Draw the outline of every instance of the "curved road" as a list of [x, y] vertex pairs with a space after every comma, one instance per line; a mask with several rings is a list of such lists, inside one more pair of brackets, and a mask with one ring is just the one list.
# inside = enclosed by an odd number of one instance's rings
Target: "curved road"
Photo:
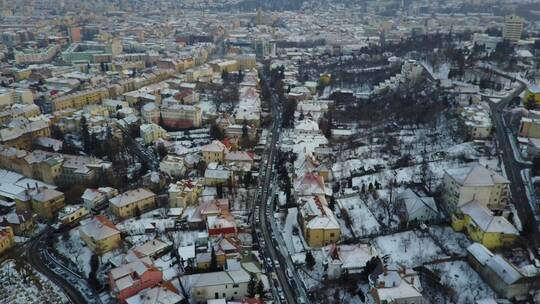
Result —
[[101, 304], [101, 301], [98, 294], [91, 288], [86, 280], [66, 267], [55, 259], [48, 250], [46, 239], [51, 232], [49, 227], [38, 236], [28, 241], [24, 247], [25, 249], [24, 254], [27, 261], [38, 271], [44, 275], [60, 288], [67, 296], [71, 303], [80, 304], [92, 303]]
[[46, 264], [42, 258], [42, 248], [44, 239], [48, 234], [44, 233], [34, 240], [28, 241], [31, 242], [26, 248], [25, 256], [27, 261], [38, 271], [44, 275], [60, 288], [68, 297], [72, 303], [86, 303], [84, 297], [80, 294], [78, 290], [62, 277], [58, 275], [46, 266]]
[[531, 168], [531, 164], [524, 162], [520, 159], [516, 158], [514, 152], [519, 153], [519, 151], [515, 151], [512, 145], [513, 137], [511, 130], [505, 123], [502, 111], [510, 102], [513, 98], [520, 95], [526, 88], [526, 84], [522, 81], [499, 71], [483, 67], [481, 68], [485, 70], [490, 70], [495, 74], [513, 81], [517, 81], [519, 85], [513, 92], [506, 97], [501, 99], [498, 103], [494, 103], [486, 97], [482, 98], [489, 103], [491, 109], [496, 131], [495, 135], [499, 146], [499, 150], [503, 153], [502, 157], [506, 173], [508, 178], [511, 182], [510, 187], [513, 202], [522, 224], [527, 228], [524, 232], [536, 245], [540, 244], [540, 222], [538, 216], [538, 208], [536, 202], [530, 201], [527, 192], [529, 185], [524, 182], [522, 175], [526, 170]]

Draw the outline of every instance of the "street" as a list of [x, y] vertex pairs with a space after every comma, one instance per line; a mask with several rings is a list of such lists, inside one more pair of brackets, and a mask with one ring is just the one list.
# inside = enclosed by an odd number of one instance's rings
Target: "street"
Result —
[[72, 303], [101, 303], [100, 298], [90, 286], [86, 280], [66, 267], [54, 258], [48, 250], [46, 239], [50, 232], [49, 227], [38, 236], [30, 240], [20, 248], [24, 250], [24, 254], [27, 261], [38, 271], [44, 275], [60, 288], [67, 296]]
[[[281, 109], [279, 98], [273, 90], [271, 98], [273, 123], [269, 135], [270, 139], [266, 143], [265, 155], [263, 156], [260, 180], [263, 182], [259, 185], [260, 195], [257, 202], [255, 218], [255, 229], [258, 235], [262, 236], [263, 240], [259, 239], [260, 248], [262, 249], [266, 257], [270, 258], [271, 265], [267, 265], [275, 275], [279, 283], [277, 287], [277, 299], [283, 303], [307, 303], [308, 299], [302, 286], [303, 286], [296, 271], [292, 271], [292, 278], [287, 278], [286, 269], [294, 270], [294, 266], [284, 246], [282, 246], [283, 242], [281, 235], [274, 222], [274, 197], [278, 186], [276, 177], [273, 174], [273, 170], [277, 152], [276, 148], [281, 130], [281, 124], [282, 120]], [[262, 80], [270, 87], [268, 81], [263, 74]], [[293, 288], [290, 282], [294, 282], [295, 287]]]
[[513, 136], [504, 122], [503, 111], [514, 97], [518, 96], [527, 88], [524, 82], [505, 74], [497, 71], [492, 71], [498, 75], [510, 79], [518, 81], [519, 85], [513, 92], [496, 103], [486, 97], [482, 97], [484, 101], [488, 102], [491, 110], [494, 124], [496, 131], [495, 135], [497, 140], [499, 150], [502, 151], [502, 158], [507, 177], [511, 181], [510, 188], [513, 202], [520, 219], [524, 227], [523, 235], [527, 237], [535, 242], [537, 247], [540, 243], [540, 224], [536, 218], [537, 211], [536, 202], [530, 202], [525, 190], [526, 186], [522, 177], [522, 171], [528, 169], [532, 166], [517, 159], [512, 147], [511, 136]]

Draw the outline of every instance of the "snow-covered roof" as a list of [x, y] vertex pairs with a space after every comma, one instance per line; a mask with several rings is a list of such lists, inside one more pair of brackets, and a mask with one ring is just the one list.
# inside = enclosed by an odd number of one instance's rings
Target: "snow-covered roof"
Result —
[[120, 232], [105, 216], [99, 215], [101, 216], [97, 216], [90, 220], [85, 222], [78, 230], [91, 238], [95, 240], [102, 240], [117, 234], [120, 234]]
[[519, 231], [505, 218], [501, 216], [493, 216], [490, 210], [483, 206], [482, 204], [475, 200], [473, 200], [461, 206], [460, 209], [462, 213], [468, 215], [478, 226], [482, 231], [492, 233], [501, 233], [508, 234], [519, 235]]
[[433, 197], [423, 197], [419, 196], [410, 189], [408, 188], [403, 192], [399, 194], [399, 198], [402, 199], [407, 211], [407, 214], [411, 215], [412, 214], [423, 209], [427, 209], [435, 213], [438, 213], [438, 210], [435, 201]]
[[127, 191], [109, 200], [111, 204], [117, 207], [120, 207], [128, 205], [139, 201], [145, 199], [155, 196], [156, 195], [152, 192], [146, 189], [142, 188], [138, 188], [138, 189]]
[[222, 152], [227, 150], [226, 146], [221, 142], [217, 140], [215, 140], [211, 143], [202, 147], [202, 151], [205, 152]]
[[228, 284], [233, 284], [234, 282], [227, 272], [223, 271], [219, 272], [217, 272], [198, 274], [196, 280], [192, 286], [193, 287], [201, 287], [221, 285]]
[[297, 178], [294, 183], [294, 190], [298, 196], [321, 195], [325, 195], [325, 188], [324, 181], [323, 177], [317, 174], [313, 173], [307, 173]]
[[145, 289], [141, 291], [137, 294], [133, 296], [126, 299], [126, 304], [175, 304], [180, 303], [184, 300], [183, 296], [165, 287], [160, 287], [156, 287]]
[[339, 229], [340, 227], [334, 214], [328, 207], [326, 201], [323, 196], [309, 196], [301, 198], [299, 204], [301, 205], [300, 210], [302, 216], [306, 222], [306, 228], [313, 229]]
[[171, 245], [158, 239], [154, 239], [147, 242], [142, 245], [133, 248], [133, 252], [134, 251], [142, 256], [152, 256], [160, 252], [161, 252], [170, 246]]
[[194, 245], [190, 245], [188, 246], [182, 246], [178, 248], [178, 253], [179, 257], [185, 260], [195, 258], [195, 247]]
[[446, 170], [446, 173], [450, 176], [459, 184], [463, 186], [491, 186], [499, 184], [509, 184], [509, 180], [499, 174], [498, 174], [479, 165], [477, 165], [470, 167], [466, 167]]
[[474, 243], [467, 248], [467, 251], [481, 264], [485, 267], [491, 269], [501, 279], [507, 284], [511, 285], [523, 277], [523, 274], [513, 265], [500, 255], [496, 255], [489, 251], [486, 247], [479, 243]]

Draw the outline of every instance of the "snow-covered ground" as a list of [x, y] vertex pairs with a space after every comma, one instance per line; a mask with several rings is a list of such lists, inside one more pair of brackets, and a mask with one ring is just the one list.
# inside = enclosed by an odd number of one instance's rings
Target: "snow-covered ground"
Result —
[[494, 292], [469, 265], [466, 261], [454, 261], [448, 262], [431, 265], [427, 267], [441, 277], [441, 284], [453, 290], [452, 301], [457, 304], [462, 304], [475, 303], [476, 300], [493, 297], [497, 297]]
[[64, 294], [60, 291], [59, 287], [55, 285], [49, 280], [38, 272], [33, 270], [30, 266], [21, 262], [17, 262], [13, 260], [9, 260], [0, 265], [0, 303], [4, 304], [21, 303], [70, 303]]
[[437, 240], [449, 254], [454, 255], [463, 256], [467, 255], [466, 248], [473, 243], [468, 239], [466, 235], [462, 233], [456, 232], [450, 227], [446, 226], [431, 226], [429, 230], [431, 237]]
[[88, 278], [89, 274], [91, 271], [90, 260], [93, 253], [80, 238], [78, 227], [69, 231], [69, 233], [65, 236], [59, 236], [55, 245], [55, 250], [64, 257], [70, 260], [73, 264], [77, 266], [79, 272]]
[[406, 232], [397, 233], [390, 235], [378, 237], [373, 240], [373, 244], [377, 249], [381, 256], [389, 255], [393, 262], [410, 267], [414, 267], [419, 266], [425, 263], [446, 257], [443, 251], [433, 240], [428, 234], [417, 231], [404, 231]]
[[339, 207], [341, 214], [339, 221], [343, 222], [345, 217], [343, 213], [347, 213], [352, 223], [352, 229], [356, 237], [360, 237], [376, 233], [380, 230], [380, 226], [375, 217], [371, 212], [366, 205], [360, 198], [361, 197], [355, 195], [350, 197], [343, 198], [337, 199], [337, 206]]

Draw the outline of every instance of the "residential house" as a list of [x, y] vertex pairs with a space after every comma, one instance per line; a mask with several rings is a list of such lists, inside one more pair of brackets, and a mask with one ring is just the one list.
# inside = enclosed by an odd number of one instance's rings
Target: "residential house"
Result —
[[230, 124], [224, 128], [225, 137], [232, 141], [233, 143], [238, 145], [243, 136], [252, 141], [255, 141], [257, 136], [257, 128], [253, 127], [249, 125], [237, 124]]
[[191, 227], [201, 229], [206, 228], [207, 219], [211, 216], [217, 216], [223, 213], [228, 213], [229, 209], [229, 203], [227, 199], [215, 199], [217, 200], [205, 201], [201, 202], [194, 212], [190, 215], [188, 219], [188, 223]]
[[303, 176], [310, 173], [315, 173], [323, 178], [322, 181], [331, 181], [333, 177], [332, 175], [332, 171], [326, 164], [319, 162], [314, 155], [310, 154], [306, 154], [305, 157], [301, 163], [295, 167], [295, 172], [294, 172], [296, 176]]
[[205, 185], [210, 186], [226, 186], [232, 184], [233, 180], [233, 172], [227, 168], [215, 162], [209, 163], [205, 171], [204, 177], [204, 181]]
[[15, 198], [17, 211], [33, 211], [39, 218], [50, 220], [54, 219], [58, 213], [65, 205], [65, 198], [63, 193], [59, 191], [41, 186], [38, 186], [34, 188], [28, 189], [23, 193]]
[[389, 265], [384, 265], [381, 270], [377, 269], [375, 273], [373, 273], [369, 276], [369, 280], [371, 288], [371, 292], [376, 304], [425, 304], [429, 303], [422, 295], [422, 288], [418, 274], [411, 269], [407, 269], [393, 264]]
[[139, 189], [131, 190], [127, 191], [110, 199], [109, 202], [109, 206], [113, 214], [122, 219], [132, 217], [155, 208], [155, 203], [156, 195], [152, 192], [143, 188], [137, 188]]
[[305, 173], [305, 174], [295, 179], [293, 186], [294, 187], [295, 195], [299, 197], [304, 196], [326, 196], [326, 190], [323, 177], [317, 174], [313, 173]]
[[452, 215], [452, 227], [457, 231], [465, 231], [470, 238], [474, 241], [482, 244], [491, 249], [505, 247], [515, 242], [519, 236], [519, 231], [505, 218], [501, 216], [494, 216], [491, 211], [478, 201], [474, 200], [459, 207], [459, 211]]
[[482, 103], [474, 105], [468, 106], [463, 108], [461, 115], [464, 121], [465, 126], [469, 132], [470, 137], [473, 139], [487, 139], [491, 135], [493, 127], [490, 114], [489, 105], [485, 103]]
[[218, 162], [223, 163], [225, 159], [225, 155], [229, 152], [226, 146], [221, 142], [217, 140], [214, 140], [213, 142], [209, 144], [202, 147], [203, 160], [208, 164], [214, 162]]
[[172, 177], [177, 178], [181, 177], [185, 174], [186, 170], [186, 168], [184, 164], [184, 158], [182, 157], [177, 156], [173, 155], [167, 155], [166, 157], [162, 159], [159, 166], [159, 170], [162, 172], [167, 174]]
[[173, 284], [162, 284], [162, 286], [158, 286], [150, 288], [145, 289], [130, 297], [125, 300], [126, 304], [180, 304], [185, 302], [184, 296], [178, 293], [178, 290], [171, 285]]
[[237, 229], [235, 220], [233, 215], [228, 214], [224, 214], [222, 213], [218, 215], [207, 216], [206, 221], [207, 230], [210, 237], [214, 237], [223, 235], [226, 236], [233, 235], [237, 233]]
[[84, 192], [82, 196], [83, 204], [86, 209], [91, 210], [100, 206], [104, 204], [111, 198], [118, 195], [118, 190], [114, 188], [108, 187], [101, 187], [96, 189], [92, 188], [87, 188]]
[[251, 171], [254, 161], [254, 154], [250, 152], [242, 151], [233, 151], [226, 154], [225, 159], [225, 164], [235, 172], [242, 173]]
[[306, 241], [311, 247], [321, 247], [339, 241], [341, 234], [340, 226], [333, 212], [328, 207], [326, 200], [323, 196], [303, 196], [298, 201], [299, 214], [299, 222]]
[[172, 208], [178, 207], [185, 208], [188, 206], [193, 205], [197, 202], [202, 192], [202, 185], [198, 181], [190, 180], [182, 180], [175, 183], [170, 184], [168, 189], [169, 195], [169, 206]]
[[0, 226], [0, 255], [4, 253], [5, 251], [9, 249], [15, 245], [13, 229], [9, 226], [5, 226], [5, 227]]
[[104, 253], [120, 247], [122, 241], [120, 232], [113, 223], [109, 221], [104, 215], [99, 215], [90, 220], [83, 222], [79, 230], [80, 237], [87, 245], [91, 250], [97, 254], [102, 254]]
[[540, 273], [537, 267], [530, 264], [519, 267], [502, 256], [493, 253], [483, 245], [478, 243], [474, 243], [467, 248], [468, 260], [471, 265], [499, 296], [506, 299], [522, 299], [527, 298], [532, 290], [537, 290], [540, 286]]
[[225, 271], [188, 275], [181, 278], [182, 283], [188, 291], [191, 298], [190, 302], [197, 303], [205, 303], [209, 300], [218, 298], [235, 299], [240, 299], [245, 297], [247, 293], [247, 288], [250, 277], [249, 273], [243, 269], [232, 271]]
[[400, 218], [405, 222], [424, 222], [434, 220], [439, 218], [439, 212], [437, 206], [433, 197], [423, 196], [419, 195], [409, 188], [398, 194], [397, 199], [400, 206]]
[[154, 142], [155, 140], [160, 139], [167, 139], [168, 137], [167, 131], [158, 125], [154, 123], [150, 123], [148, 124], [142, 124], [140, 127], [140, 133], [143, 140], [146, 145], [150, 144]]
[[540, 138], [540, 119], [537, 117], [522, 117], [520, 123], [518, 134], [520, 137], [533, 138]]
[[68, 205], [61, 209], [59, 213], [58, 218], [62, 226], [69, 226], [79, 222], [82, 219], [88, 215], [89, 213], [88, 209], [87, 209], [82, 205]]
[[157, 286], [163, 282], [163, 273], [150, 264], [146, 263], [138, 259], [137, 260], [122, 265], [109, 271], [109, 284], [112, 294], [116, 297], [119, 302], [123, 303], [129, 298], [148, 288], [152, 288]]
[[325, 259], [323, 263], [326, 267], [326, 272], [329, 279], [338, 279], [344, 274], [359, 274], [363, 272], [367, 262], [377, 255], [376, 249], [367, 244], [360, 244], [362, 243], [354, 245], [339, 244], [332, 244], [327, 247], [322, 248]]
[[180, 129], [193, 128], [197, 128], [201, 127], [202, 123], [202, 109], [197, 105], [186, 105], [178, 103], [175, 101], [165, 100], [161, 106], [161, 119], [164, 126], [171, 128]]
[[9, 123], [6, 128], [0, 129], [0, 141], [2, 144], [20, 149], [31, 150], [34, 140], [40, 137], [50, 137], [51, 133], [49, 125], [50, 121], [46, 118], [44, 118], [29, 120], [23, 117], [18, 117]]
[[144, 105], [141, 109], [141, 115], [143, 119], [146, 123], [153, 123], [158, 124], [160, 119], [160, 110], [158, 106], [154, 103], [153, 102], [149, 102]]
[[216, 257], [217, 264], [222, 267], [225, 267], [227, 263], [227, 260], [236, 260], [240, 259], [242, 251], [242, 243], [240, 239], [232, 235], [222, 235], [213, 241], [210, 241], [211, 245], [214, 249], [214, 253]]
[[481, 203], [486, 207], [493, 210], [503, 210], [507, 205], [510, 182], [504, 177], [494, 172], [479, 165], [473, 166], [446, 170], [443, 179], [443, 199], [447, 207], [450, 212], [454, 211], [464, 204], [472, 200], [476, 200]]
[[35, 216], [36, 215], [28, 211], [23, 211], [19, 212], [12, 212], [5, 215], [0, 216], [0, 226], [4, 226], [4, 227], [8, 226], [12, 228], [15, 235], [20, 236], [28, 236], [32, 234], [36, 226]]
[[131, 250], [140, 258], [147, 257], [154, 259], [158, 258], [164, 254], [171, 249], [172, 245], [171, 243], [168, 243], [156, 238], [157, 239], [150, 240], [143, 244], [135, 247]]

